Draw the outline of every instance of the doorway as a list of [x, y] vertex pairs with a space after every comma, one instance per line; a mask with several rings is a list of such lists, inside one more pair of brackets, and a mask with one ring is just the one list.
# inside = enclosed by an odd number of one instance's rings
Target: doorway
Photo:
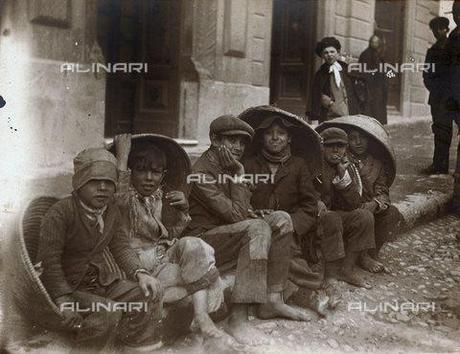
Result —
[[[384, 50], [383, 55], [385, 62], [393, 65], [403, 63], [402, 52], [403, 54], [403, 31], [404, 27], [405, 1], [383, 0], [377, 0], [375, 6], [375, 21], [376, 25], [375, 34], [383, 40], [384, 46]], [[388, 111], [394, 111], [399, 112], [401, 107], [401, 86], [402, 82], [400, 73], [396, 73], [396, 76], [388, 79]]]
[[314, 73], [314, 49], [316, 37], [316, 27], [317, 1], [313, 0], [274, 0], [273, 9], [272, 43], [270, 85], [270, 103], [300, 116], [305, 117], [307, 102], [310, 96], [312, 80]]
[[178, 108], [179, 90], [178, 65], [180, 18], [180, 0], [98, 0], [98, 40], [103, 52], [106, 63], [140, 63], [147, 64], [147, 69], [140, 72], [116, 72], [107, 74], [105, 109], [106, 113], [105, 136], [110, 137], [120, 133], [155, 133], [178, 137]]

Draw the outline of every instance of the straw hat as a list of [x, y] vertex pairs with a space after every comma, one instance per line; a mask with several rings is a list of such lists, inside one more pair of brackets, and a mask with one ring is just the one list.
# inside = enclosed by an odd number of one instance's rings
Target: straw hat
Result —
[[[131, 146], [131, 151], [139, 148], [143, 146], [155, 145], [159, 149], [164, 152], [167, 162], [167, 172], [164, 180], [165, 184], [165, 190], [179, 190], [187, 194], [189, 191], [189, 186], [186, 182], [186, 177], [191, 171], [191, 165], [189, 157], [183, 148], [176, 141], [169, 137], [157, 134], [137, 134], [132, 135]], [[113, 143], [107, 148], [113, 153], [116, 154], [115, 147]]]
[[363, 115], [353, 115], [347, 116], [340, 117], [324, 122], [317, 127], [316, 131], [320, 132], [331, 127], [337, 127], [343, 129], [348, 133], [350, 129], [354, 129], [360, 131], [370, 138], [370, 141], [374, 143], [374, 147], [376, 155], [380, 155], [383, 153], [384, 158], [389, 167], [390, 186], [393, 183], [396, 175], [396, 160], [394, 151], [388, 133], [380, 122], [373, 118]]
[[288, 127], [291, 134], [291, 151], [293, 155], [303, 157], [307, 162], [313, 175], [317, 175], [320, 173], [322, 164], [321, 151], [321, 138], [317, 132], [306, 122], [299, 117], [291, 113], [270, 105], [263, 105], [250, 108], [241, 113], [238, 117], [253, 127], [256, 132], [253, 143], [247, 150], [246, 155], [250, 156], [261, 149], [261, 129], [268, 128], [275, 119], [281, 119], [284, 125]]

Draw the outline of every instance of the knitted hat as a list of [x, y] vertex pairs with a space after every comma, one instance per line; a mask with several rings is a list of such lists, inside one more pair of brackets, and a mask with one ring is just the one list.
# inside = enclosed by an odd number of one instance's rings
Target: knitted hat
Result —
[[78, 190], [84, 185], [91, 180], [108, 180], [112, 182], [116, 185], [118, 180], [117, 161], [115, 157], [110, 152], [103, 148], [90, 148], [82, 151], [74, 158], [74, 174], [72, 180], [72, 185], [74, 190]]

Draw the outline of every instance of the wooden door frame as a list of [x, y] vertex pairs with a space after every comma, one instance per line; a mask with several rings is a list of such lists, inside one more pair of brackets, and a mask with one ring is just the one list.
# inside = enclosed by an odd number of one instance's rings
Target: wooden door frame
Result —
[[[310, 2], [313, 13], [311, 17], [313, 22], [311, 26], [313, 30], [311, 33], [305, 35], [311, 37], [308, 39], [312, 42], [311, 49], [311, 53], [308, 53], [313, 64], [308, 68], [306, 73], [307, 79], [307, 85], [304, 89], [306, 90], [305, 105], [305, 110], [308, 110], [310, 103], [310, 92], [314, 74], [316, 70], [315, 61], [316, 56], [314, 50], [317, 39], [318, 29], [320, 21], [318, 21], [319, 14], [320, 10], [320, 2], [313, 0], [303, 0], [306, 2]], [[272, 55], [270, 55], [269, 88], [270, 90], [269, 95], [270, 105], [272, 102], [273, 94], [272, 90], [278, 90], [278, 87], [272, 87], [273, 77], [273, 68]], [[272, 32], [274, 29], [275, 4], [276, 0], [272, 0]], [[273, 49], [273, 40], [274, 36], [272, 35], [270, 44]]]
[[[178, 139], [181, 135], [181, 127], [183, 126], [182, 117], [180, 113], [181, 101], [182, 101], [181, 88], [182, 73], [181, 66], [181, 47], [183, 43], [183, 31], [184, 11], [183, 13], [184, 4], [184, 0], [177, 0], [179, 9], [178, 14], [178, 22], [177, 35], [175, 39], [177, 42], [176, 56], [175, 61], [176, 61], [174, 78], [174, 92], [176, 96], [174, 107], [174, 112], [172, 112], [172, 116], [174, 119], [174, 132], [171, 132], [171, 136]], [[114, 133], [114, 122], [108, 115], [110, 110], [107, 109], [107, 104], [110, 104], [106, 93], [109, 92], [109, 74], [104, 74], [106, 97], [105, 95], [104, 116], [104, 136], [108, 137]], [[135, 116], [131, 123], [131, 133], [135, 132], [136, 116], [136, 112], [137, 112], [139, 116], [148, 111], [140, 109], [141, 101], [145, 92], [142, 91], [141, 78], [135, 81], [136, 91], [137, 89], [133, 102], [135, 110]], [[142, 46], [145, 34], [143, 28], [139, 40], [139, 44], [141, 52], [138, 53], [140, 62], [145, 62], [143, 49]], [[146, 1], [144, 0], [134, 0], [137, 1]], [[99, 15], [97, 12], [96, 17]]]

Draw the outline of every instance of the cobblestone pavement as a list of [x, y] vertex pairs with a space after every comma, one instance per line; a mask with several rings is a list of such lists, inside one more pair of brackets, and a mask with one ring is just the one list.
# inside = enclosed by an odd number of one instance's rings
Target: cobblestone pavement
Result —
[[[460, 351], [460, 218], [449, 215], [399, 236], [396, 241], [388, 244], [382, 250], [382, 260], [390, 269], [390, 273], [374, 275], [366, 273], [367, 278], [375, 285], [369, 290], [354, 288], [342, 282], [335, 283], [336, 288], [342, 295], [342, 300], [335, 311], [328, 314], [325, 318], [306, 323], [294, 322], [282, 320], [262, 321], [254, 319], [253, 323], [268, 336], [270, 344], [254, 348], [247, 348], [247, 352], [268, 353], [322, 352], [354, 352], [358, 351], [413, 352], [447, 352]], [[70, 351], [60, 345], [55, 336], [40, 335], [12, 346], [12, 352], [42, 352], [43, 350], [66, 353]], [[159, 352], [178, 353], [203, 352], [200, 337], [195, 334], [191, 334], [180, 340], [172, 347], [164, 347]]]

